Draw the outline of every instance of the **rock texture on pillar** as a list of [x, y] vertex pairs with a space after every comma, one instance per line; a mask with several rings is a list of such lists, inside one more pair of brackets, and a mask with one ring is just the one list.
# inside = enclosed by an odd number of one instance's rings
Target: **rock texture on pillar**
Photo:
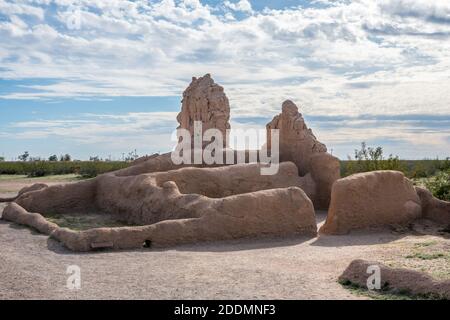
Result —
[[[199, 78], [193, 78], [191, 83], [183, 93], [182, 106], [181, 111], [176, 118], [179, 123], [179, 127], [190, 131], [192, 138], [194, 133], [194, 121], [202, 121], [202, 134], [207, 130], [213, 128], [220, 130], [223, 136], [224, 142], [226, 148], [228, 139], [226, 130], [230, 128], [229, 120], [230, 118], [230, 110], [229, 101], [224, 92], [224, 88], [215, 83], [209, 73], [204, 76]], [[204, 141], [204, 145], [209, 143]]]

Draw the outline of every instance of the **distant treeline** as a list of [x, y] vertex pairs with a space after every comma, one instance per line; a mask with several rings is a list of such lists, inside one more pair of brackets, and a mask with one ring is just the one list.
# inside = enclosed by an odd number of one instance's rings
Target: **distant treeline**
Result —
[[[131, 164], [127, 161], [29, 161], [0, 162], [0, 174], [8, 174], [27, 175], [31, 177], [38, 177], [47, 175], [78, 174], [85, 177], [93, 177], [99, 174], [125, 168]], [[344, 177], [354, 173], [371, 171], [376, 170], [395, 170], [402, 171], [408, 178], [423, 178], [433, 176], [440, 171], [445, 171], [450, 169], [450, 159], [440, 160], [401, 160], [395, 159], [377, 160], [345, 160], [341, 161], [341, 176]]]
[[434, 196], [442, 200], [450, 201], [450, 157], [443, 160], [438, 159], [430, 160], [400, 160], [398, 156], [389, 155], [388, 157], [384, 157], [382, 147], [370, 148], [363, 142], [360, 149], [355, 150], [354, 158], [346, 161], [341, 161], [341, 176], [344, 177], [355, 173], [372, 171], [377, 170], [394, 170], [403, 172], [409, 178], [413, 179], [414, 183], [424, 186], [431, 191]]
[[124, 168], [130, 165], [130, 162], [122, 161], [22, 161], [6, 162], [0, 161], [0, 174], [26, 175], [30, 177], [40, 177], [48, 175], [77, 174], [87, 178], [94, 177], [100, 174]]
[[424, 160], [400, 160], [398, 156], [393, 156], [392, 154], [386, 157], [383, 153], [383, 147], [368, 147], [365, 142], [361, 142], [361, 149], [355, 149], [354, 154], [354, 158], [350, 158], [346, 161], [341, 161], [341, 176], [344, 177], [355, 173], [379, 170], [394, 170], [403, 172], [407, 177], [417, 179], [433, 176], [440, 172], [447, 172], [450, 168], [450, 157], [443, 160], [438, 159]]

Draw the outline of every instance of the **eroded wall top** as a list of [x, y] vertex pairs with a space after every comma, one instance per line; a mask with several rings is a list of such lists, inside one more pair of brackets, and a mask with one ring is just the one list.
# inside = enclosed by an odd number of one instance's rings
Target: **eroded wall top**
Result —
[[282, 113], [274, 117], [273, 120], [266, 125], [267, 131], [267, 139], [268, 149], [271, 145], [271, 141], [270, 130], [275, 129], [279, 129], [279, 143], [280, 161], [292, 161], [298, 165], [300, 175], [303, 175], [310, 171], [310, 161], [312, 156], [319, 153], [327, 152], [327, 149], [325, 145], [317, 140], [311, 129], [308, 128], [302, 116], [298, 111], [298, 107], [290, 100], [286, 100], [282, 105]]

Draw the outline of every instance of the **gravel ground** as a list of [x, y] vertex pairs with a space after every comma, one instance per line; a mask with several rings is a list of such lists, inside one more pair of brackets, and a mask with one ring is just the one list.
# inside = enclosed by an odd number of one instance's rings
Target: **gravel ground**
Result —
[[[352, 294], [335, 281], [352, 260], [358, 258], [372, 260], [392, 258], [388, 252], [396, 253], [405, 243], [421, 241], [449, 241], [435, 236], [417, 236], [394, 233], [390, 231], [357, 232], [344, 236], [323, 236], [312, 239], [300, 238], [245, 240], [181, 246], [167, 250], [146, 249], [130, 251], [110, 251], [91, 253], [71, 253], [57, 242], [26, 228], [0, 220], [0, 299], [360, 299], [365, 297]], [[81, 289], [72, 291], [66, 287], [67, 276], [66, 271], [71, 264], [81, 267]], [[322, 223], [326, 215], [322, 212], [317, 214], [318, 224]], [[0, 213], [4, 205], [0, 205]]]

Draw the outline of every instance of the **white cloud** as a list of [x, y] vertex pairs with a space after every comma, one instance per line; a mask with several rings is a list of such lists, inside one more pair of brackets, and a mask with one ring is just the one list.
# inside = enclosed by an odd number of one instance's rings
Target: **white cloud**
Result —
[[225, 7], [229, 8], [235, 11], [240, 11], [244, 12], [251, 13], [253, 12], [251, 4], [248, 0], [240, 0], [237, 2], [225, 1], [224, 3]]
[[81, 149], [97, 146], [97, 153], [102, 154], [113, 153], [118, 154], [129, 149], [138, 149], [144, 152], [156, 152], [167, 151], [175, 143], [171, 141], [172, 132], [176, 127], [176, 112], [151, 112], [147, 113], [107, 114], [84, 114], [81, 119], [66, 119], [23, 121], [11, 123], [0, 131], [0, 135], [6, 139], [27, 140], [58, 139], [62, 141], [66, 141], [68, 145], [83, 146]]
[[8, 15], [24, 15], [31, 16], [37, 18], [41, 21], [44, 17], [44, 11], [42, 8], [24, 3], [16, 3], [3, 0], [0, 0], [0, 13]]
[[[51, 83], [27, 85], [3, 94], [4, 99], [17, 99], [133, 95], [180, 95], [192, 77], [210, 72], [218, 83], [224, 86], [232, 104], [232, 116], [271, 115], [279, 111], [281, 103], [287, 97], [297, 101], [308, 114], [423, 113], [449, 113], [450, 91], [446, 89], [450, 74], [450, 23], [446, 20], [450, 11], [448, 1], [401, 0], [385, 0], [377, 2], [367, 0], [330, 2], [326, 6], [277, 10], [253, 11], [248, 1], [228, 1], [223, 5], [215, 7], [207, 6], [196, 0], [174, 1], [75, 1], [81, 16], [80, 30], [71, 30], [66, 27], [71, 1], [31, 1], [16, 2], [0, 0], [0, 13], [8, 18], [0, 21], [0, 78], [18, 80], [38, 77], [52, 79]], [[57, 7], [53, 14], [46, 5], [52, 2]], [[239, 18], [238, 11], [252, 13]], [[38, 20], [28, 19], [29, 14]]]
[[432, 1], [424, 0], [383, 0], [380, 6], [382, 10], [392, 14], [408, 17], [420, 17], [431, 20], [435, 22], [450, 22], [450, 2], [446, 0], [436, 0]]

